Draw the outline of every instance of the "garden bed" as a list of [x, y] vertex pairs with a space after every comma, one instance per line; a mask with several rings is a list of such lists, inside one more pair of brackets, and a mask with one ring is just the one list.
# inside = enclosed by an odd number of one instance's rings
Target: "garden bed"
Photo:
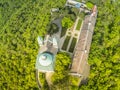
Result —
[[62, 47], [63, 50], [66, 50], [69, 43], [69, 41], [71, 37], [69, 36], [67, 36]]
[[73, 52], [77, 41], [77, 38], [73, 38], [69, 49], [69, 52]]
[[82, 20], [80, 18], [77, 24], [76, 30], [80, 30], [81, 24], [82, 24]]

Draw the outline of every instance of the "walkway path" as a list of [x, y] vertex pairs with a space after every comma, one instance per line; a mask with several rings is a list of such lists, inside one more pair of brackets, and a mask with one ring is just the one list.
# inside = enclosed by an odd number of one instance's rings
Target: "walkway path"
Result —
[[42, 87], [39, 79], [39, 72], [40, 71], [36, 70], [36, 79], [39, 89], [43, 88]]
[[55, 23], [59, 28], [59, 31], [56, 33], [52, 35], [52, 36], [56, 38], [58, 42], [58, 47], [62, 46], [60, 45], [62, 44], [58, 41], [60, 41], [60, 37], [62, 29], [62, 25], [61, 22], [62, 18], [60, 18], [55, 20], [51, 23]]
[[49, 86], [52, 84], [51, 77], [52, 79], [53, 72], [47, 72], [46, 75], [46, 79]]

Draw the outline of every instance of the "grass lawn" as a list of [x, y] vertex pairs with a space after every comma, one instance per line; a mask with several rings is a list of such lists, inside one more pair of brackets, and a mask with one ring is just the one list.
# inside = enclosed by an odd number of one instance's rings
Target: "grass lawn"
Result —
[[76, 44], [77, 39], [75, 38], [73, 38], [69, 49], [69, 52], [73, 52]]
[[80, 30], [81, 24], [82, 24], [82, 20], [80, 19], [79, 19], [76, 29], [76, 30]]
[[63, 50], [66, 50], [70, 39], [72, 37], [68, 36], [67, 36], [62, 47]]
[[86, 14], [84, 13], [86, 12], [80, 12], [78, 16], [80, 17], [80, 19], [84, 20]]

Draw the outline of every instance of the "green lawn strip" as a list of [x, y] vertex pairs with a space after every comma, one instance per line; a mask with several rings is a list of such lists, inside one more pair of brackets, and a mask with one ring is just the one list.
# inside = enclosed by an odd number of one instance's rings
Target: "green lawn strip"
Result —
[[73, 52], [76, 44], [77, 39], [75, 38], [73, 38], [69, 49], [69, 52]]
[[79, 16], [81, 20], [84, 20], [86, 14], [84, 13], [86, 12], [80, 12], [78, 16]]
[[76, 29], [76, 30], [80, 30], [81, 24], [82, 24], [82, 20], [80, 19], [79, 19]]
[[92, 4], [94, 3], [88, 2], [86, 4], [89, 9], [92, 9], [94, 5]]
[[62, 47], [63, 50], [66, 50], [70, 39], [70, 36], [67, 36]]
[[62, 29], [61, 36], [59, 37], [63, 37], [66, 33], [67, 29], [63, 27]]

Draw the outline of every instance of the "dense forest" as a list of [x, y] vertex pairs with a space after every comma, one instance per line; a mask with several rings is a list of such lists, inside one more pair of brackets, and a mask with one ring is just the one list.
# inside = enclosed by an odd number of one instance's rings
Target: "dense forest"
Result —
[[[38, 51], [38, 46], [37, 39], [38, 35], [43, 36], [47, 33], [47, 31], [46, 27], [49, 23], [51, 19], [50, 10], [52, 8], [57, 7], [61, 8], [65, 5], [66, 0], [32, 0], [0, 0], [0, 54], [0, 90], [38, 90], [38, 88], [35, 77], [35, 64], [36, 58]], [[81, 85], [79, 89], [76, 87], [72, 88], [72, 90], [120, 90], [120, 55], [119, 57], [120, 51], [120, 1], [118, 0], [85, 0], [92, 2], [98, 6], [98, 16], [97, 21], [94, 32], [89, 58], [89, 62], [91, 69], [89, 79], [87, 84], [85, 85]], [[76, 1], [80, 1], [82, 0], [78, 0]]]
[[90, 78], [87, 86], [82, 86], [81, 89], [85, 89], [86, 90], [90, 89], [97, 90], [120, 90], [120, 55], [119, 57], [120, 51], [120, 10], [119, 12], [120, 6], [120, 1], [116, 0], [107, 0], [105, 3], [105, 1], [100, 4], [98, 8], [98, 16], [96, 25], [93, 37], [93, 41], [91, 47], [89, 58], [89, 62], [91, 67]]

